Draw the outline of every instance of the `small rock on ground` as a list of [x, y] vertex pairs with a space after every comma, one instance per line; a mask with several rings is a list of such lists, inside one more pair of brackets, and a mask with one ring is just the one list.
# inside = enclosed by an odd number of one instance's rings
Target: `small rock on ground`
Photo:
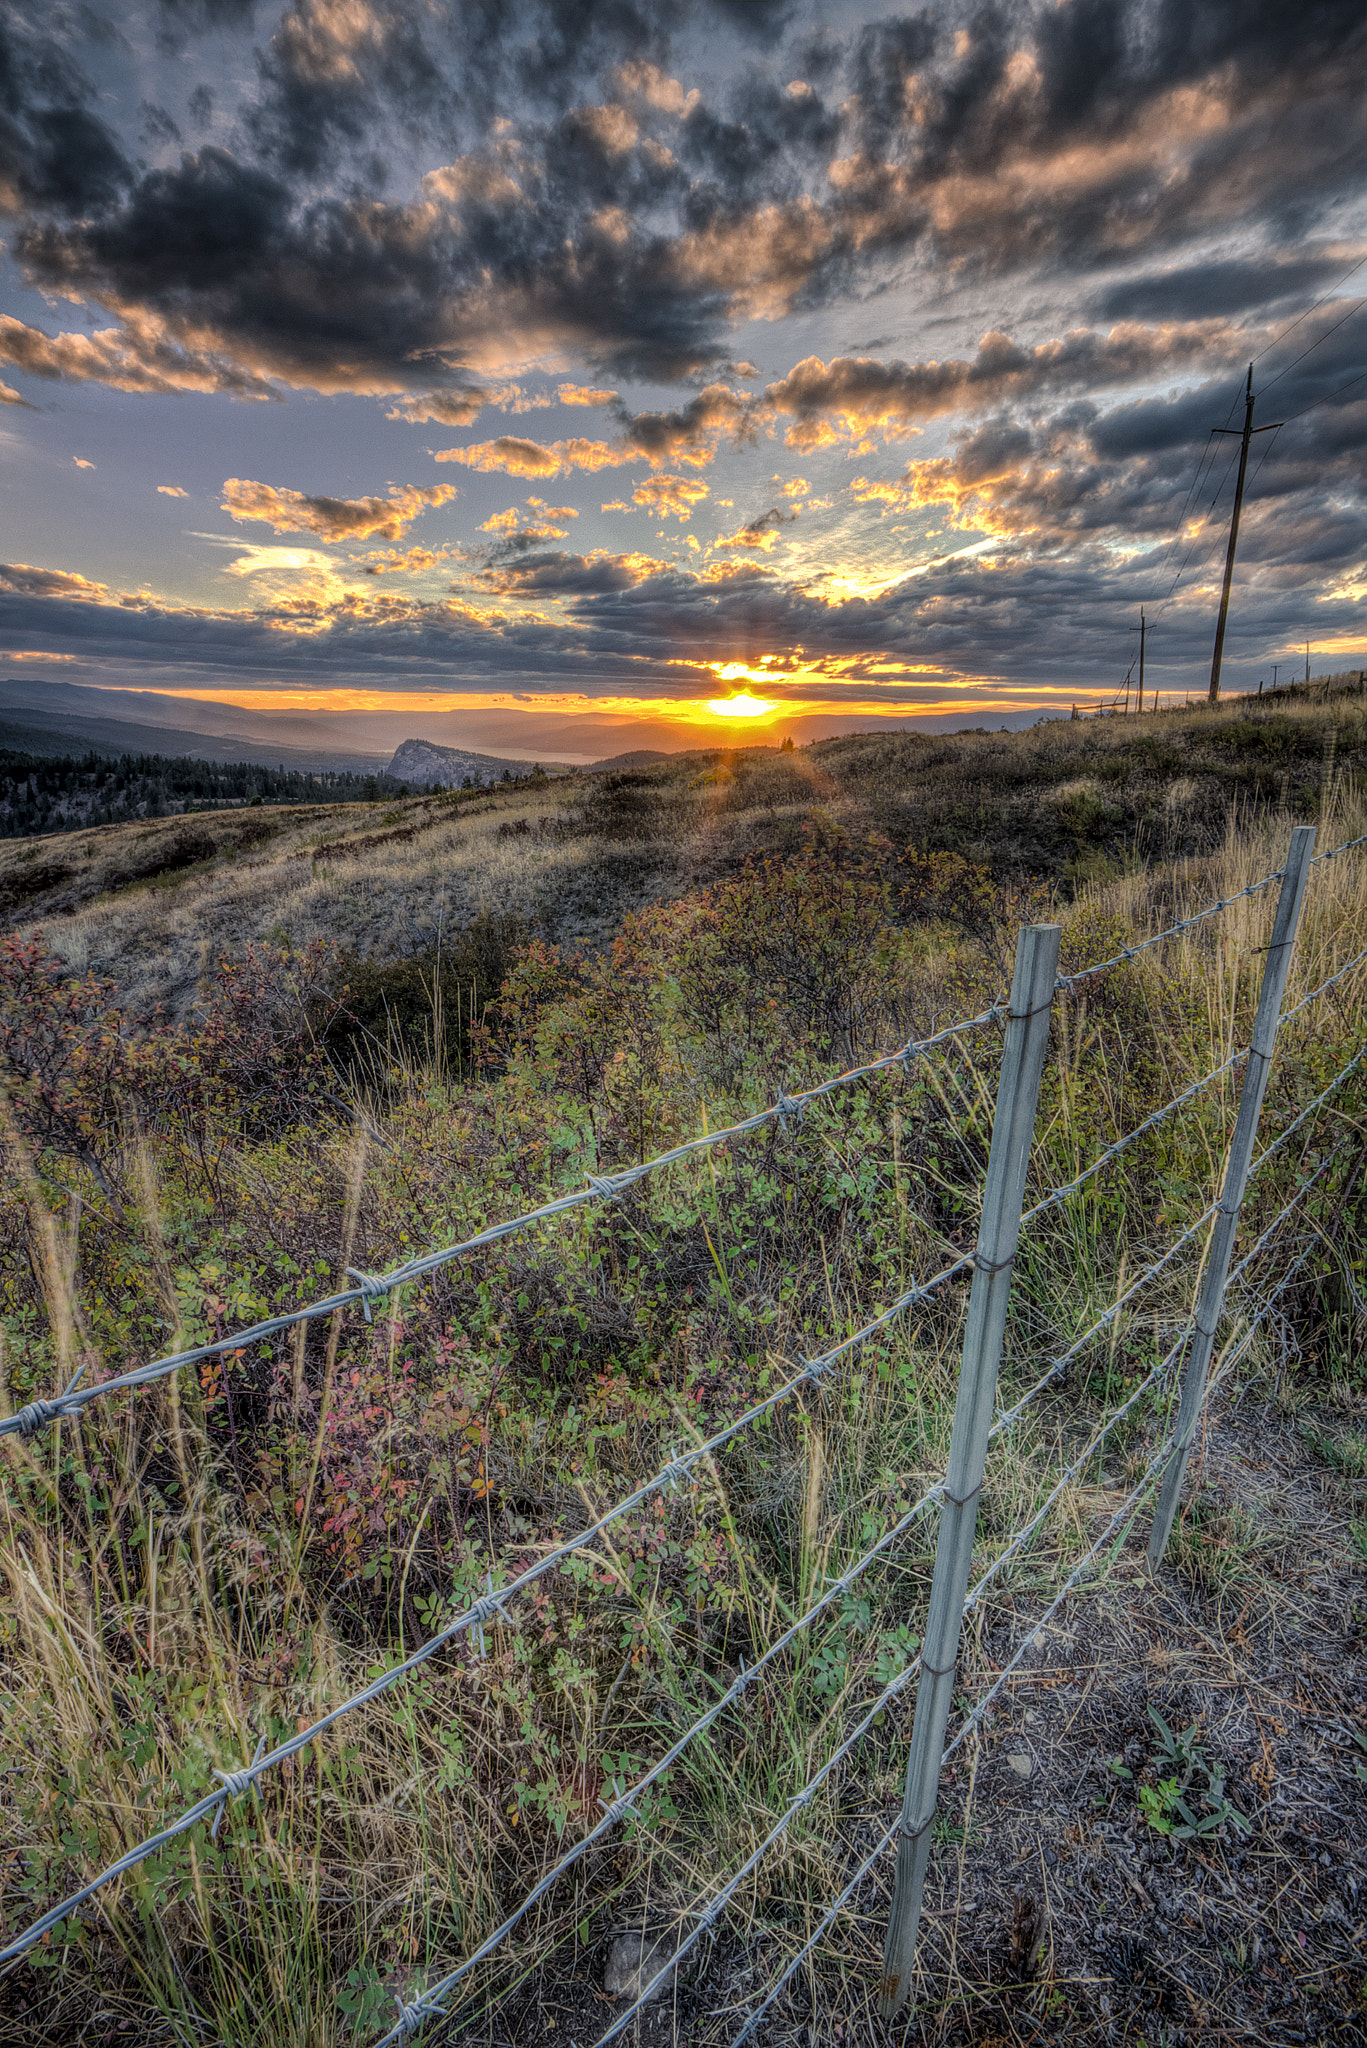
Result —
[[633, 1932], [617, 1936], [609, 1945], [604, 1970], [604, 1990], [609, 1997], [629, 2004], [637, 2000], [645, 1988], [649, 1987], [648, 2004], [668, 1996], [673, 1986], [675, 1972], [671, 1967], [654, 1986], [651, 1981], [663, 1968], [673, 1951], [673, 1943], [665, 1938]]

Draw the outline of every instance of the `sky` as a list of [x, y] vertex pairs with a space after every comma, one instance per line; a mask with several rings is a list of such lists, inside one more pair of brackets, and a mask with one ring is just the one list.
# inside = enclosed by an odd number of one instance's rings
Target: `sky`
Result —
[[1359, 0], [963, 0], [906, 11], [837, 0], [153, 0], [11, 0], [0, 21], [0, 673], [35, 683], [140, 692], [143, 717], [226, 704], [267, 731], [434, 740], [555, 759], [918, 724], [1008, 726], [1114, 699], [1134, 661], [1145, 608], [1147, 680], [1171, 701], [1206, 690], [1240, 439], [1250, 361], [1258, 433], [1252, 444], [1222, 682], [1243, 691], [1312, 660], [1316, 674], [1362, 664], [1367, 356], [1367, 164], [1361, 120], [1367, 21]]

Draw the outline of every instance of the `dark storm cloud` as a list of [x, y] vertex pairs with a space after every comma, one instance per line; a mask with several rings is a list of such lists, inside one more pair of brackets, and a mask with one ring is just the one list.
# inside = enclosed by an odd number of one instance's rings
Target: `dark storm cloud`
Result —
[[1274, 305], [1298, 295], [1312, 295], [1342, 276], [1345, 266], [1341, 255], [1213, 260], [1130, 279], [1107, 288], [1093, 298], [1089, 309], [1095, 319], [1155, 321], [1213, 318]]
[[920, 240], [953, 266], [992, 270], [1032, 261], [1063, 262], [1074, 269], [1121, 260], [1256, 216], [1298, 233], [1324, 203], [1362, 180], [1353, 94], [1367, 32], [1356, 0], [1322, 0], [1301, 10], [1270, 0], [1160, 0], [1153, 5], [1067, 0], [1063, 5], [1011, 12], [990, 5], [957, 13], [939, 9], [868, 27], [858, 39], [849, 116], [853, 147], [839, 178], [846, 214], [869, 246], [902, 247]]
[[[1345, 302], [1335, 302], [1302, 324], [1260, 364], [1254, 364], [1255, 425], [1288, 417], [1324, 400], [1363, 366], [1367, 323], [1367, 299], [1345, 320]], [[1186, 451], [1202, 446], [1211, 427], [1242, 426], [1242, 382], [1212, 381], [1167, 399], [1147, 399], [1113, 409], [1090, 428], [1090, 441], [1097, 454], [1115, 462], [1168, 450]]]
[[178, 125], [167, 109], [153, 103], [144, 101], [140, 109], [140, 115], [142, 123], [141, 138], [152, 147], [161, 147], [168, 143], [180, 143], [182, 136]]
[[[1028, 422], [1003, 413], [962, 437], [948, 454], [910, 462], [896, 479], [856, 478], [850, 488], [855, 499], [892, 513], [931, 508], [966, 532], [983, 532], [1037, 560], [1071, 553], [1104, 578], [1106, 564], [1090, 544], [1098, 540], [1159, 543], [1171, 551], [1168, 574], [1191, 585], [1224, 543], [1239, 443], [1237, 434], [1211, 446], [1209, 429], [1236, 410], [1242, 425], [1241, 389], [1218, 382], [1174, 401], [1121, 407], [1104, 416], [1088, 401]], [[1314, 360], [1288, 370], [1274, 388], [1284, 426], [1256, 439], [1249, 467], [1239, 558], [1247, 571], [1266, 559], [1284, 561], [1290, 582], [1350, 574], [1361, 553], [1367, 501], [1363, 456], [1367, 446], [1366, 376], [1334, 385], [1341, 370]], [[1296, 547], [1304, 547], [1303, 567], [1291, 574]]]
[[479, 581], [486, 587], [503, 595], [532, 597], [537, 596], [579, 597], [629, 589], [662, 567], [644, 556], [596, 551], [588, 555], [554, 551], [526, 555], [521, 561], [482, 572]]
[[1080, 328], [1059, 339], [1025, 347], [999, 331], [983, 335], [975, 358], [915, 363], [869, 358], [806, 359], [765, 391], [765, 409], [796, 419], [787, 441], [797, 448], [818, 447], [835, 438], [837, 429], [856, 438], [874, 428], [895, 434], [922, 420], [1035, 392], [1072, 387], [1090, 388], [1137, 382], [1232, 354], [1236, 341], [1222, 323], [1205, 322], [1156, 327], [1118, 326], [1105, 336]]
[[[622, 0], [469, 0], [437, 10], [413, 0], [293, 0], [259, 59], [259, 84], [232, 146], [186, 156], [178, 168], [134, 172], [68, 59], [17, 15], [0, 62], [0, 151], [21, 225], [14, 247], [38, 284], [139, 311], [268, 375], [326, 388], [412, 393], [441, 388], [481, 362], [558, 347], [620, 375], [672, 380], [716, 371], [737, 320], [816, 306], [845, 290], [877, 287], [890, 263], [932, 260], [976, 270], [1134, 263], [1219, 233], [1300, 236], [1362, 179], [1354, 83], [1366, 37], [1359, 5], [1319, 0], [1293, 10], [1256, 0], [1064, 0], [1064, 4], [926, 9], [862, 29], [847, 44], [784, 43], [784, 8], [693, 3], [668, 12]], [[671, 76], [672, 40], [685, 33], [723, 40], [740, 24], [724, 85], [703, 95]], [[243, 11], [197, 3], [162, 11], [177, 35], [240, 24]], [[420, 147], [433, 171], [407, 196], [389, 197], [398, 158]], [[1228, 303], [1247, 291], [1231, 261], [1223, 281]]]
[[252, 279], [284, 249], [292, 200], [286, 186], [263, 172], [244, 165], [222, 149], [207, 148], [195, 156], [185, 155], [176, 169], [151, 171], [141, 179], [124, 209], [71, 231], [47, 226], [20, 237], [19, 250], [37, 273], [50, 283], [102, 284], [111, 292], [164, 309], [200, 310], [205, 314], [229, 295], [250, 293]]
[[214, 31], [245, 33], [253, 27], [255, 11], [254, 0], [157, 0], [156, 38], [158, 47], [169, 54], [179, 55], [193, 38]]
[[0, 211], [36, 210], [71, 215], [113, 205], [135, 175], [114, 133], [90, 108], [96, 88], [73, 59], [62, 38], [39, 18], [18, 7], [0, 14]]

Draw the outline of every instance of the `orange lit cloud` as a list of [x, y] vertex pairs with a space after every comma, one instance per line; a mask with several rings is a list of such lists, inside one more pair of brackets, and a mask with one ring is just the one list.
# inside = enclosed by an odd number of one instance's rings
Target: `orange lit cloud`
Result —
[[386, 550], [371, 551], [361, 558], [353, 558], [363, 575], [378, 577], [391, 574], [411, 574], [430, 570], [449, 558], [452, 552], [449, 547], [436, 550], [414, 547], [406, 551]]
[[623, 430], [625, 442], [655, 465], [681, 460], [699, 468], [713, 462], [719, 437], [727, 432], [740, 442], [753, 430], [751, 402], [721, 384], [710, 384], [681, 408], [667, 412], [639, 413], [626, 422]]
[[642, 552], [617, 553], [607, 550], [594, 550], [586, 555], [557, 551], [528, 556], [519, 561], [481, 571], [479, 582], [500, 594], [522, 598], [591, 597], [626, 590], [667, 566]]
[[156, 487], [157, 493], [173, 498], [185, 498], [189, 495], [186, 490], [178, 486], [161, 485]]
[[633, 500], [636, 505], [646, 508], [657, 517], [673, 516], [685, 523], [690, 519], [693, 509], [709, 495], [709, 487], [700, 480], [665, 474], [659, 474], [643, 480], [633, 489]]
[[536, 496], [529, 496], [527, 503], [533, 509], [530, 517], [521, 513], [515, 506], [494, 515], [482, 523], [481, 530], [509, 539], [516, 536], [520, 546], [565, 538], [568, 528], [556, 522], [578, 518], [577, 508], [565, 506], [552, 507]]
[[1206, 360], [1225, 360], [1233, 334], [1226, 321], [1208, 320], [1147, 326], [1132, 322], [1115, 325], [1105, 335], [1083, 327], [1031, 347], [1020, 346], [1002, 331], [984, 333], [974, 359], [908, 363], [864, 357], [806, 358], [765, 392], [764, 406], [776, 414], [795, 416], [796, 423], [786, 434], [787, 445], [806, 451], [857, 439], [875, 429], [887, 440], [918, 431], [917, 423], [971, 406], [983, 407], [1046, 389], [1085, 385], [1088, 389], [1135, 382]]
[[602, 407], [610, 404], [619, 396], [615, 390], [575, 385], [566, 383], [557, 387], [557, 395], [562, 405], [580, 407]]
[[402, 539], [408, 525], [425, 510], [446, 503], [458, 494], [454, 486], [392, 488], [387, 498], [342, 499], [308, 494], [232, 477], [224, 482], [222, 507], [236, 522], [259, 521], [270, 524], [279, 532], [309, 531], [326, 540], [361, 539], [374, 534], [394, 542]]
[[92, 334], [67, 333], [51, 336], [8, 315], [0, 315], [0, 361], [47, 380], [73, 382], [95, 381], [131, 393], [219, 392], [234, 396], [261, 399], [277, 396], [274, 385], [211, 350], [196, 349], [169, 338], [155, 317], [126, 310], [122, 327], [105, 329]]
[[54, 597], [93, 602], [107, 601], [110, 594], [106, 584], [90, 580], [76, 572], [49, 570], [20, 563], [0, 565], [0, 587], [13, 593], [50, 598]]
[[518, 386], [512, 384], [491, 387], [461, 386], [400, 397], [387, 413], [389, 419], [420, 423], [425, 422], [454, 427], [463, 427], [471, 424], [488, 404], [501, 406], [515, 403], [520, 395]]
[[578, 469], [590, 472], [639, 460], [637, 451], [611, 447], [605, 442], [575, 438], [543, 444], [515, 436], [502, 437], [466, 448], [435, 451], [437, 462], [458, 462], [483, 472], [501, 472], [528, 479], [549, 479]]
[[782, 512], [775, 506], [729, 535], [719, 535], [714, 545], [718, 548], [748, 548], [767, 552], [773, 548], [779, 537], [778, 529], [793, 522], [797, 515], [795, 511]]

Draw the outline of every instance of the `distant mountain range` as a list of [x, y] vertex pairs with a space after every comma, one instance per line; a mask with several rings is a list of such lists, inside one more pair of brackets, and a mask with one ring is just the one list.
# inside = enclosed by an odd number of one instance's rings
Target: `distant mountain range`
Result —
[[[103, 754], [143, 753], [284, 768], [302, 772], [333, 771], [377, 772], [384, 766], [384, 752], [344, 746], [297, 744], [307, 731], [291, 731], [292, 745], [231, 727], [242, 724], [244, 715], [235, 707], [132, 691], [101, 690], [56, 678], [0, 676], [0, 748], [36, 755], [80, 755], [92, 749]], [[164, 708], [181, 722], [163, 725], [155, 715]]]

